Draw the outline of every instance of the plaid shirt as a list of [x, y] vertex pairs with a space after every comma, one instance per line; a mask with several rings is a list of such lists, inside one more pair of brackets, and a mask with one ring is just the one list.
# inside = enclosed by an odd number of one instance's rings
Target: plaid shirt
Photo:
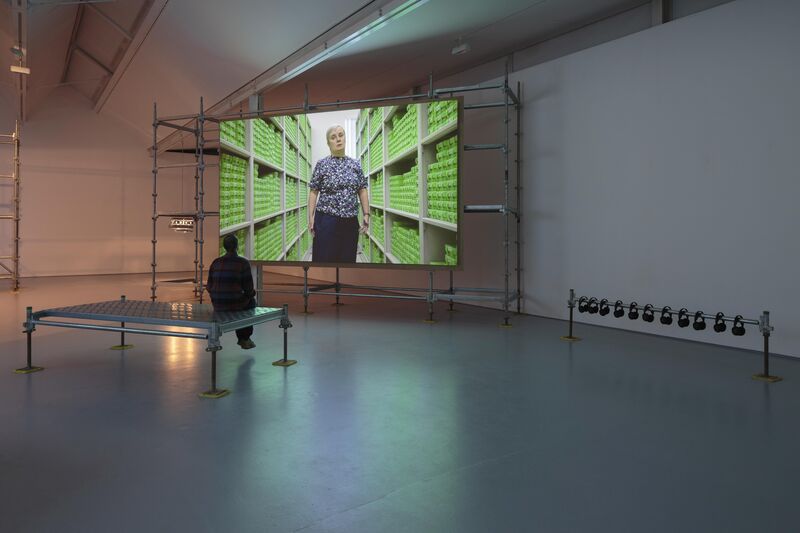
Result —
[[253, 281], [249, 262], [244, 258], [232, 253], [228, 253], [213, 261], [209, 269], [207, 287], [215, 311], [223, 311], [242, 310], [255, 307]]

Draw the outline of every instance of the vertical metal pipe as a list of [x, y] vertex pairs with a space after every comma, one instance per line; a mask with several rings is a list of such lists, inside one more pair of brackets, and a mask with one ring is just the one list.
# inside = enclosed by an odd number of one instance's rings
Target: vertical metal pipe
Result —
[[199, 255], [198, 251], [199, 239], [199, 222], [197, 216], [200, 209], [199, 202], [199, 186], [200, 176], [199, 172], [200, 156], [200, 152], [201, 148], [199, 135], [195, 135], [195, 193], [194, 198], [195, 202], [194, 247], [194, 274], [193, 285], [195, 298], [202, 292], [201, 287], [202, 282], [199, 273]]
[[283, 328], [283, 358], [284, 364], [287, 360], [288, 356], [288, 328]]
[[764, 346], [764, 350], [763, 367], [764, 365], [763, 373], [764, 377], [769, 377], [769, 332], [765, 331], [763, 335]]
[[26, 331], [27, 339], [27, 364], [26, 368], [31, 370], [32, 366], [32, 331]]
[[21, 191], [20, 182], [21, 178], [20, 173], [20, 130], [19, 119], [15, 123], [15, 128], [13, 140], [13, 169], [12, 167], [13, 178], [14, 227], [13, 261], [12, 284], [12, 290], [16, 292], [19, 288], [20, 236], [20, 197]]
[[308, 313], [308, 299], [309, 295], [308, 286], [308, 273], [309, 267], [306, 266], [303, 268], [304, 272], [304, 286], [303, 290], [304, 304], [304, 313]]
[[574, 310], [573, 306], [569, 306], [569, 328], [568, 337], [571, 338], [573, 337], [573, 316]]
[[211, 362], [212, 366], [212, 370], [211, 374], [212, 384], [211, 391], [212, 393], [217, 391], [216, 382], [216, 376], [217, 350], [212, 350], [212, 360]]
[[[290, 326], [288, 310], [288, 304], [283, 304], [283, 312], [282, 325], [287, 326], [282, 328], [283, 330], [283, 362], [286, 363], [288, 359], [288, 327]], [[284, 324], [284, 320], [286, 323]]]
[[203, 304], [203, 296], [204, 246], [204, 222], [205, 218], [204, 205], [204, 171], [205, 167], [204, 156], [204, 127], [205, 119], [203, 98], [201, 95], [200, 100], [200, 113], [197, 120], [196, 129], [196, 133], [199, 147], [198, 154], [199, 158], [197, 167], [199, 176], [199, 190], [198, 194], [199, 198], [198, 221], [199, 251], [198, 249], [199, 261], [198, 269], [199, 279], [199, 302]]
[[[120, 347], [125, 347], [125, 332], [121, 330], [121, 338]], [[126, 297], [125, 295], [121, 295], [121, 301], [124, 302], [126, 301]], [[121, 327], [124, 328], [125, 326], [125, 322], [121, 322]]]
[[[454, 293], [454, 275], [453, 270], [449, 270], [449, 294], [453, 295]], [[454, 307], [454, 303], [452, 299], [450, 299], [449, 304], [449, 310], [453, 311]]]
[[336, 271], [336, 275], [335, 290], [336, 294], [335, 305], [339, 305], [340, 303], [339, 297], [340, 289], [340, 284], [339, 269], [337, 266]]
[[26, 307], [26, 324], [27, 346], [27, 364], [26, 368], [31, 370], [32, 366], [32, 334], [33, 330], [32, 321], [32, 307]]
[[152, 257], [151, 264], [152, 272], [151, 295], [151, 301], [156, 301], [156, 253], [157, 239], [156, 235], [157, 223], [157, 177], [158, 173], [157, 160], [158, 143], [157, 134], [158, 126], [157, 109], [157, 105], [154, 101], [153, 110], [153, 145], [152, 149], [153, 167], [152, 171], [153, 177], [153, 190], [152, 194], [153, 202], [152, 227]]
[[434, 314], [433, 307], [433, 298], [434, 276], [434, 272], [429, 270], [429, 279], [428, 302], [428, 308], [429, 316], [428, 320], [433, 322], [434, 319], [433, 314]]
[[[517, 314], [521, 313], [521, 303], [522, 299], [521, 282], [521, 218], [522, 214], [521, 195], [521, 134], [521, 104], [516, 105], [516, 151], [515, 155], [516, 163], [516, 223], [517, 228], [516, 235], [516, 241], [517, 255], [516, 259], [517, 265]], [[521, 82], [517, 81], [517, 95], [518, 102], [522, 102], [521, 91]]]
[[504, 292], [505, 296], [503, 308], [504, 308], [504, 325], [509, 325], [509, 218], [509, 212], [508, 208], [509, 202], [509, 167], [508, 163], [509, 125], [509, 117], [508, 73], [509, 66], [506, 60], [504, 84], [503, 90], [504, 96], [504, 203], [505, 208], [504, 213]]

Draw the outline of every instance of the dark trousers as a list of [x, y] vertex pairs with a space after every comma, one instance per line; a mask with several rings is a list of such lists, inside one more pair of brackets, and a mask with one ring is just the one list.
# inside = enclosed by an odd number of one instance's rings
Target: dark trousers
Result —
[[[236, 335], [238, 341], [244, 341], [250, 339], [254, 331], [253, 325], [248, 327], [242, 328], [235, 330]], [[252, 309], [256, 307], [255, 299], [251, 299], [248, 305], [245, 309]]]
[[321, 262], [332, 263], [356, 263], [359, 225], [357, 217], [341, 218], [317, 211], [314, 220], [314, 236], [312, 250], [312, 262], [317, 263]]

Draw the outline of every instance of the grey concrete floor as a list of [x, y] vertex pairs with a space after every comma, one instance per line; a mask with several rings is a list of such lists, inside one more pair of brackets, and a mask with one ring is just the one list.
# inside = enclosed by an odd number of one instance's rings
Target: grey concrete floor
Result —
[[[200, 399], [196, 394], [209, 386], [209, 363], [201, 341], [135, 336], [135, 349], [124, 353], [109, 351], [117, 334], [41, 328], [34, 334], [34, 362], [46, 367], [44, 373], [22, 376], [11, 372], [24, 363], [24, 335], [20, 334], [25, 305], [42, 308], [116, 298], [146, 299], [149, 285], [146, 275], [26, 280], [22, 293], [0, 292], [0, 351], [3, 363], [0, 373], [0, 532], [113, 532], [158, 531], [227, 532], [787, 532], [800, 530], [800, 508], [793, 494], [800, 476], [798, 415], [800, 404], [800, 361], [774, 358], [772, 370], [786, 381], [771, 385], [750, 380], [761, 364], [759, 354], [597, 327], [579, 326], [580, 343], [564, 344], [565, 322], [516, 316], [513, 329], [500, 329], [498, 312], [465, 306], [452, 313], [437, 304], [437, 325], [424, 324], [424, 303], [346, 299], [341, 308], [320, 297], [312, 301], [313, 316], [299, 315], [299, 297], [269, 297], [269, 304], [290, 303], [294, 326], [290, 331], [290, 355], [300, 363], [285, 370], [269, 364], [281, 355], [282, 338], [275, 322], [256, 327], [254, 351], [239, 350], [228, 333], [220, 357], [219, 384], [234, 391], [221, 400]], [[161, 300], [188, 300], [191, 292], [184, 284], [162, 289]]]

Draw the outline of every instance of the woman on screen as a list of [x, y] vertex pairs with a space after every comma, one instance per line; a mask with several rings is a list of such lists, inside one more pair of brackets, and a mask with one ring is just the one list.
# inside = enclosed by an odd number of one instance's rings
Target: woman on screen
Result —
[[[369, 204], [367, 188], [367, 180], [358, 161], [345, 155], [345, 132], [341, 126], [335, 125], [327, 129], [326, 140], [332, 154], [318, 161], [314, 169], [312, 178], [309, 184], [308, 225], [313, 238], [312, 253], [312, 262], [339, 263], [356, 263], [358, 232], [367, 232], [369, 221]], [[363, 223], [359, 229], [358, 214], [359, 206], [363, 214]]]

